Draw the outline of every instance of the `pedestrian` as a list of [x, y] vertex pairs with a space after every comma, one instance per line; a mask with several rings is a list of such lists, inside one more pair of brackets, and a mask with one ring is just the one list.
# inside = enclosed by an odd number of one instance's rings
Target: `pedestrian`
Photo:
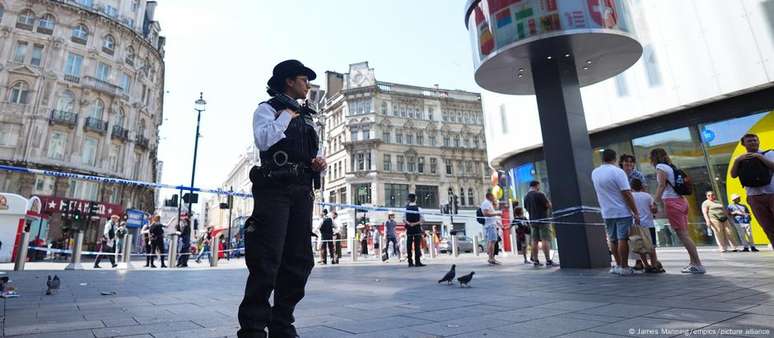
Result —
[[648, 273], [661, 273], [665, 272], [662, 265], [658, 260], [656, 252], [657, 241], [656, 232], [653, 215], [658, 211], [657, 207], [653, 198], [649, 193], [645, 192], [643, 183], [639, 179], [635, 178], [630, 181], [632, 192], [632, 196], [640, 218], [640, 226], [647, 228], [651, 238], [652, 248], [649, 255], [650, 263], [642, 254], [635, 265], [634, 270], [643, 270]]
[[617, 154], [613, 149], [605, 149], [602, 153], [603, 163], [592, 171], [592, 180], [601, 210], [602, 217], [605, 222], [609, 248], [613, 255], [616, 263], [615, 267], [611, 268], [610, 272], [622, 276], [633, 275], [633, 269], [628, 265], [629, 251], [629, 232], [632, 225], [640, 226], [640, 216], [632, 195], [628, 178], [625, 171], [615, 165]]
[[759, 224], [768, 238], [774, 249], [774, 180], [771, 179], [774, 172], [774, 151], [768, 150], [764, 151], [760, 151], [760, 142], [759, 137], [755, 134], [745, 134], [740, 141], [745, 148], [747, 152], [737, 157], [733, 162], [730, 172], [732, 178], [739, 178], [746, 191], [748, 203]]
[[384, 224], [386, 239], [385, 248], [389, 250], [389, 246], [391, 242], [393, 249], [392, 251], [394, 256], [397, 256], [400, 260], [400, 251], [399, 246], [397, 241], [396, 230], [397, 224], [395, 220], [395, 213], [392, 211], [388, 211], [388, 218]]
[[[440, 234], [437, 226], [433, 224], [432, 231], [432, 235], [433, 247], [435, 256], [437, 256], [440, 254], [439, 250], [440, 244]], [[474, 243], [475, 246], [478, 243]]]
[[369, 235], [368, 226], [364, 223], [363, 222], [362, 227], [360, 233], [360, 240], [361, 254], [367, 257], [368, 255], [368, 249]]
[[546, 260], [546, 266], [554, 266], [554, 262], [550, 258], [550, 244], [552, 240], [551, 225], [547, 220], [549, 211], [552, 207], [550, 202], [541, 190], [541, 185], [539, 181], [531, 181], [529, 191], [524, 198], [524, 206], [529, 214], [530, 224], [530, 236], [532, 240], [532, 244], [531, 259], [535, 267], [542, 266], [538, 257], [538, 251], [541, 246]]
[[[164, 231], [165, 225], [160, 222], [161, 218], [160, 215], [154, 215], [152, 218], [152, 223], [150, 227], [151, 253], [159, 256], [161, 268], [166, 268], [164, 252]], [[156, 267], [154, 263], [155, 256], [151, 256], [151, 269]]]
[[657, 205], [663, 204], [667, 217], [672, 228], [688, 253], [690, 260], [689, 265], [683, 268], [681, 272], [686, 273], [699, 274], [703, 274], [707, 271], [702, 264], [695, 245], [688, 232], [688, 203], [685, 197], [677, 193], [674, 188], [675, 184], [675, 168], [669, 156], [663, 148], [656, 148], [650, 151], [650, 159], [651, 163], [655, 168], [658, 185], [655, 196], [655, 200]]
[[528, 221], [524, 215], [524, 209], [517, 206], [518, 204], [514, 202], [514, 206], [513, 210], [514, 216], [511, 223], [511, 228], [515, 232], [517, 252], [521, 252], [524, 260], [524, 264], [528, 264], [527, 253], [526, 237], [529, 233]]
[[416, 203], [416, 193], [408, 193], [408, 202], [405, 208], [406, 211], [404, 219], [406, 224], [407, 245], [406, 250], [409, 267], [421, 267], [426, 266], [420, 261], [421, 253], [422, 231], [421, 227], [422, 221], [422, 217], [420, 213], [420, 209]]
[[142, 242], [144, 247], [144, 251], [146, 259], [146, 263], [145, 267], [150, 267], [152, 263], [152, 249], [151, 245], [150, 226], [150, 222], [146, 222], [143, 226], [141, 230], [142, 238]]
[[647, 188], [646, 180], [644, 176], [641, 172], [636, 169], [636, 160], [634, 156], [628, 154], [624, 154], [620, 156], [619, 163], [619, 168], [623, 169], [627, 176], [631, 185], [632, 180], [636, 179], [640, 180], [643, 187]]
[[107, 255], [112, 267], [114, 268], [118, 265], [115, 262], [115, 254], [116, 252], [114, 247], [116, 238], [116, 230], [119, 226], [118, 222], [120, 218], [118, 215], [112, 215], [109, 221], [105, 225], [103, 229], [103, 233], [100, 239], [99, 252], [94, 263], [94, 268], [100, 268], [99, 264], [104, 256]]
[[499, 218], [502, 214], [502, 211], [496, 210], [494, 206], [497, 205], [497, 201], [494, 195], [490, 190], [485, 195], [485, 200], [481, 203], [480, 208], [484, 217], [485, 222], [484, 225], [484, 236], [487, 243], [487, 252], [488, 258], [487, 262], [491, 265], [496, 265], [501, 263], [494, 259], [495, 254], [495, 246], [498, 239], [498, 234], [497, 230]]
[[[319, 139], [309, 108], [299, 107], [296, 100], [305, 99], [311, 87], [309, 82], [316, 78], [316, 74], [297, 60], [286, 60], [275, 66], [271, 77], [268, 81], [270, 100], [259, 105], [253, 116], [254, 141], [259, 153], [261, 166], [252, 168], [249, 175], [252, 182], [253, 210], [245, 225], [246, 264], [249, 270], [244, 297], [239, 307], [238, 319], [240, 326], [237, 337], [265, 337], [267, 327], [269, 337], [297, 337], [293, 314], [296, 305], [304, 296], [306, 283], [314, 265], [311, 238], [314, 189], [319, 189], [320, 178], [327, 165], [319, 150]], [[274, 297], [270, 305], [269, 298], [273, 293]]]
[[333, 222], [334, 231], [335, 257], [335, 264], [338, 264], [341, 258], [342, 254], [342, 250], [341, 239], [343, 238], [342, 234], [343, 228], [337, 220], [337, 216], [338, 216], [336, 211], [332, 211], [331, 221]]
[[191, 215], [192, 214], [188, 213], [186, 219], [181, 220], [180, 233], [181, 248], [180, 249], [180, 255], [178, 258], [177, 267], [188, 267], [188, 261], [190, 257], [191, 253]]
[[749, 208], [741, 203], [741, 196], [733, 193], [731, 197], [732, 203], [728, 205], [727, 210], [731, 215], [735, 222], [734, 222], [741, 241], [744, 247], [742, 251], [747, 252], [751, 251], [756, 252], [760, 251], [755, 246], [754, 238], [753, 238], [751, 226], [751, 218]]
[[705, 192], [706, 199], [701, 206], [702, 212], [706, 225], [711, 228], [720, 252], [738, 252], [737, 245], [737, 236], [734, 232], [729, 221], [730, 216], [728, 212], [721, 202], [717, 200], [716, 194], [712, 191]]
[[196, 263], [201, 263], [201, 257], [206, 254], [208, 261], [212, 260], [211, 247], [213, 238], [212, 237], [212, 233], [213, 227], [209, 225], [206, 229], [205, 233], [203, 233], [200, 240], [201, 244], [201, 247], [198, 254], [196, 259]]
[[328, 210], [323, 208], [323, 220], [320, 226], [320, 231], [322, 242], [322, 248], [321, 254], [322, 264], [327, 264], [327, 257], [330, 256], [332, 264], [337, 264], [336, 254], [334, 250], [333, 235], [333, 222], [328, 215]]
[[[118, 253], [125, 254], [124, 252], [124, 248], [125, 238], [127, 234], [127, 230], [126, 223], [125, 221], [120, 221], [119, 226], [116, 230], [116, 240], [117, 238], [116, 251]], [[128, 248], [129, 254], [131, 253], [131, 247]]]

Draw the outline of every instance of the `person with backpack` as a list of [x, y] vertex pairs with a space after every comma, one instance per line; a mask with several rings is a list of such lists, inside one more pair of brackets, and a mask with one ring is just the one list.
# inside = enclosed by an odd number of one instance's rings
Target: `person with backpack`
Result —
[[734, 160], [730, 172], [732, 178], [739, 178], [741, 183], [745, 188], [747, 195], [747, 201], [761, 227], [774, 248], [774, 180], [771, 179], [774, 172], [774, 151], [769, 150], [765, 151], [760, 151], [760, 141], [757, 135], [753, 134], [745, 134], [740, 141], [747, 151], [747, 153], [741, 155]]
[[651, 164], [655, 167], [658, 186], [656, 191], [655, 198], [657, 204], [663, 204], [667, 217], [671, 226], [686, 249], [689, 255], [690, 261], [689, 265], [684, 268], [680, 271], [684, 273], [701, 274], [706, 273], [706, 269], [702, 264], [695, 244], [688, 233], [688, 202], [684, 195], [690, 195], [692, 191], [690, 180], [686, 174], [681, 170], [674, 166], [667, 152], [662, 148], [656, 148], [650, 151], [650, 158]]
[[[106, 253], [109, 260], [113, 268], [117, 267], [117, 264], [115, 262], [115, 253], [114, 246], [116, 238], [116, 230], [118, 227], [119, 215], [112, 215], [110, 221], [107, 222], [104, 228], [99, 250], [100, 253]], [[94, 269], [100, 268], [99, 264], [104, 256], [105, 255], [99, 254], [96, 258], [94, 265]]]
[[498, 233], [497, 229], [498, 225], [498, 217], [502, 215], [502, 211], [495, 210], [495, 205], [497, 205], [497, 201], [494, 195], [490, 190], [486, 192], [485, 199], [481, 204], [479, 209], [481, 212], [482, 217], [477, 217], [477, 218], [481, 224], [480, 218], [484, 220], [484, 235], [487, 245], [488, 263], [491, 265], [497, 265], [501, 263], [494, 259], [495, 254], [495, 245], [498, 240]]

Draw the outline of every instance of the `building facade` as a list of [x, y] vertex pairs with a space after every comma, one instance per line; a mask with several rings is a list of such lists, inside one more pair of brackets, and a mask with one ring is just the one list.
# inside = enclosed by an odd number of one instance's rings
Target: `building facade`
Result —
[[[774, 57], [774, 1], [751, 0], [723, 3], [697, 1], [633, 0], [631, 12], [637, 36], [643, 47], [643, 55], [636, 64], [615, 78], [581, 89], [592, 147], [594, 164], [600, 164], [599, 152], [609, 147], [621, 154], [633, 154], [638, 161], [637, 168], [645, 175], [649, 192], [654, 193], [656, 188], [655, 171], [648, 159], [649, 150], [659, 147], [665, 148], [677, 166], [686, 171], [693, 181], [694, 195], [688, 196], [691, 234], [695, 242], [709, 245], [715, 241], [708, 231], [701, 213], [701, 206], [707, 190], [714, 190], [725, 205], [732, 193], [745, 194], [738, 181], [729, 177], [729, 162], [744, 151], [739, 142], [742, 135], [750, 131], [761, 135], [761, 149], [774, 148]], [[549, 193], [562, 187], [549, 187], [543, 158], [541, 130], [534, 96], [510, 96], [488, 93], [483, 96], [490, 165], [507, 172], [510, 199], [522, 199], [531, 180], [539, 180]], [[662, 246], [676, 246], [680, 245], [661, 210], [657, 215], [658, 244]], [[754, 236], [757, 243], [767, 243], [767, 238], [755, 223]]]
[[[253, 198], [233, 197], [232, 206], [232, 210], [219, 208], [221, 203], [227, 203], [228, 199], [226, 195], [209, 195], [204, 203], [203, 210], [204, 214], [202, 218], [204, 227], [212, 226], [215, 230], [228, 229], [230, 215], [231, 217], [232, 236], [237, 233], [243, 228], [244, 222], [250, 215], [253, 209]], [[253, 166], [257, 166], [260, 162], [258, 149], [254, 145], [250, 145], [240, 156], [233, 168], [229, 172], [227, 178], [219, 188], [225, 191], [232, 189], [236, 192], [242, 193], [251, 194], [252, 184], [249, 177], [249, 173]]]
[[[154, 182], [158, 179], [157, 163], [158, 129], [163, 119], [162, 109], [164, 86], [164, 38], [159, 35], [160, 25], [154, 19], [155, 1], [135, 0], [18, 0], [0, 2], [0, 133], [0, 164], [117, 178]], [[26, 196], [37, 195], [47, 201], [44, 211], [52, 221], [49, 239], [54, 240], [63, 235], [58, 219], [64, 204], [83, 210], [95, 205], [111, 205], [110, 211], [103, 207], [96, 208], [96, 216], [86, 228], [86, 243], [93, 243], [97, 237], [98, 227], [110, 213], [120, 213], [129, 207], [153, 212], [155, 205], [154, 191], [143, 187], [107, 184], [47, 176], [0, 172], [0, 190]]]
[[[489, 170], [486, 160], [486, 147], [480, 97], [478, 93], [415, 86], [377, 81], [367, 62], [350, 65], [349, 73], [326, 72], [326, 91], [322, 106], [323, 134], [323, 147], [328, 165], [321, 196], [325, 202], [402, 208], [406, 205], [408, 192], [416, 193], [419, 206], [429, 212], [438, 213], [456, 199], [461, 214], [471, 214], [482, 200], [486, 189]], [[349, 225], [355, 224], [354, 208], [344, 208], [338, 212], [340, 221]], [[386, 214], [368, 212], [367, 216], [371, 224], [381, 224], [386, 218]], [[426, 216], [427, 226], [448, 223], [448, 218]], [[454, 228], [465, 231], [465, 221], [458, 218]], [[469, 226], [479, 225], [474, 221], [468, 220]]]

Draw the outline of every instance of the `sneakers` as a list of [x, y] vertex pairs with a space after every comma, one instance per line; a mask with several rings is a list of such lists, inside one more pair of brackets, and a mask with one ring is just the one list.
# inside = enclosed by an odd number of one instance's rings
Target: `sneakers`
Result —
[[706, 269], [702, 266], [693, 265], [689, 265], [687, 266], [681, 270], [682, 273], [701, 274], [702, 274], [706, 273]]
[[619, 274], [619, 267], [617, 266], [613, 266], [609, 271], [610, 274]]
[[749, 251], [748, 247], [744, 247], [742, 251], [743, 252], [749, 252], [750, 250]]
[[755, 252], [759, 252], [759, 251], [755, 246], [751, 246], [750, 251]]
[[623, 268], [619, 268], [618, 273], [619, 276], [630, 276], [634, 274], [634, 270], [630, 267], [621, 267]]
[[533, 266], [536, 267], [541, 267], [544, 265], [542, 264], [541, 264], [539, 260], [535, 260], [534, 262], [533, 260]]

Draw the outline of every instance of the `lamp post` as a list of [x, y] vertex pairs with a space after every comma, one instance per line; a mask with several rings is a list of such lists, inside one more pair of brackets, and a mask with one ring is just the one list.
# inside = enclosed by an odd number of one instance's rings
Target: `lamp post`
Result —
[[203, 98], [203, 94], [204, 93], [200, 92], [200, 97], [195, 102], [194, 108], [197, 112], [197, 125], [196, 130], [194, 151], [193, 160], [191, 181], [188, 204], [189, 214], [192, 218], [193, 214], [192, 207], [193, 196], [194, 178], [195, 180], [196, 163], [198, 147], [198, 142], [200, 135], [199, 131], [200, 129], [200, 123], [201, 113], [205, 110], [206, 102]]

